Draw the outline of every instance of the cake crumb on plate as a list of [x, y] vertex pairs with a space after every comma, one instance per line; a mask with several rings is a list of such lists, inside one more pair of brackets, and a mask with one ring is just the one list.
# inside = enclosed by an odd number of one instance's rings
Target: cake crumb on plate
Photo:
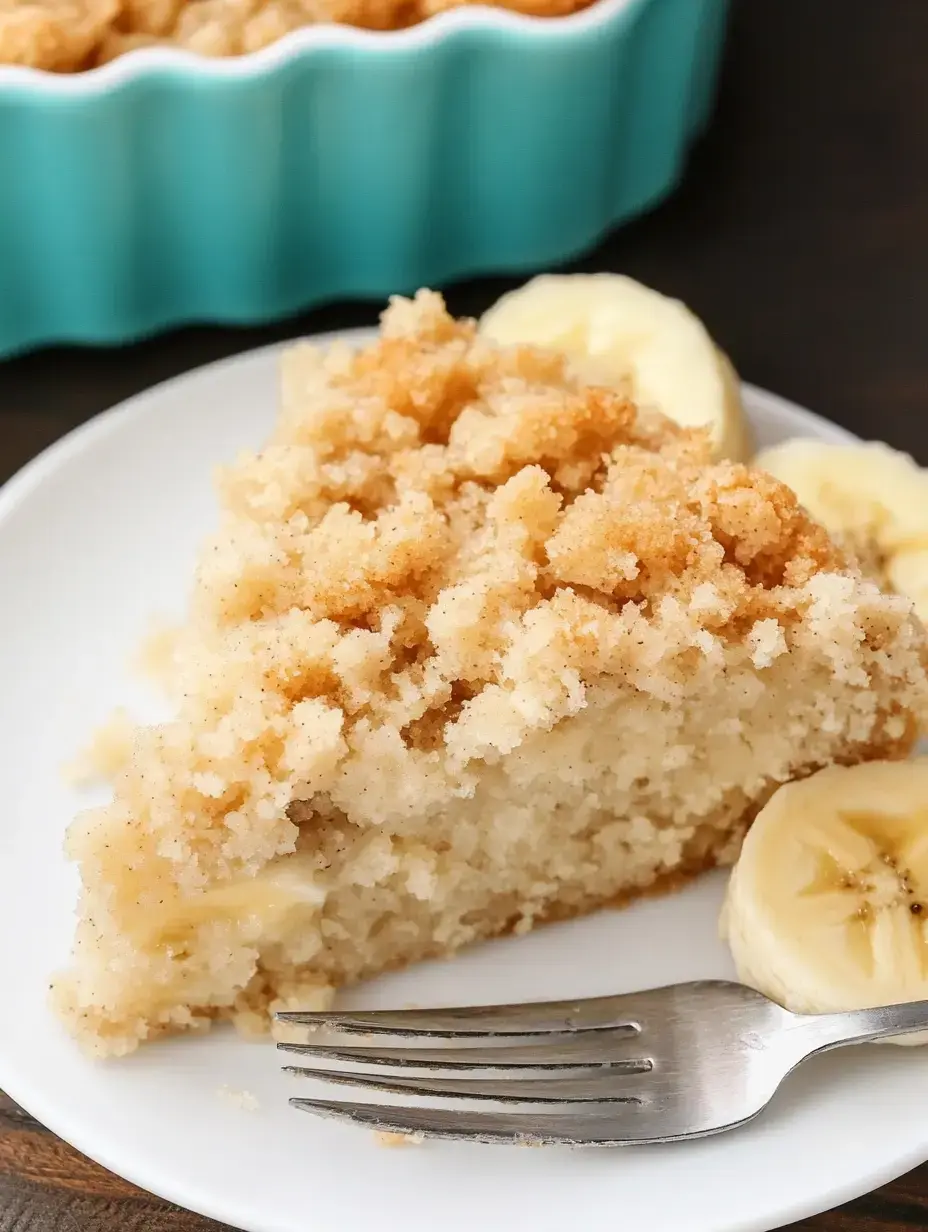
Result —
[[217, 1095], [230, 1105], [247, 1112], [259, 1110], [260, 1103], [256, 1096], [248, 1090], [238, 1090], [225, 1085], [217, 1089]]
[[420, 1145], [424, 1140], [424, 1135], [416, 1133], [407, 1134], [384, 1131], [375, 1131], [374, 1136], [379, 1146], [390, 1148], [405, 1147], [413, 1145]]

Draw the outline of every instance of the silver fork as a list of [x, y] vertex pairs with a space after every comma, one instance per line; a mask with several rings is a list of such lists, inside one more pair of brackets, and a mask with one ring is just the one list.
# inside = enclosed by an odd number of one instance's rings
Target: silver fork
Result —
[[675, 1141], [718, 1133], [748, 1122], [766, 1106], [785, 1077], [805, 1058], [833, 1048], [928, 1029], [928, 1001], [827, 1015], [795, 1015], [743, 985], [722, 981], [701, 981], [626, 995], [544, 1003], [406, 1011], [279, 1013], [280, 1022], [323, 1031], [306, 1043], [279, 1043], [281, 1051], [297, 1054], [307, 1064], [285, 1067], [288, 1073], [413, 1101], [396, 1104], [313, 1098], [290, 1099], [296, 1108], [393, 1133], [490, 1142], [521, 1142], [611, 1146]]

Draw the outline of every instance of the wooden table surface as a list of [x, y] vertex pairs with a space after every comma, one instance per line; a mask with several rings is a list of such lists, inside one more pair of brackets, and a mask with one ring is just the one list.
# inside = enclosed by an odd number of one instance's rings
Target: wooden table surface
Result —
[[[606, 240], [576, 268], [621, 270], [686, 300], [701, 314], [746, 378], [805, 404], [865, 436], [880, 436], [928, 463], [928, 0], [736, 0], [717, 114], [679, 192], [657, 211]], [[189, 329], [116, 352], [56, 348], [0, 364], [0, 481], [73, 426], [141, 388], [216, 358], [303, 333], [373, 323], [377, 305], [331, 306], [264, 330]], [[218, 1226], [147, 1195], [81, 1157], [0, 1094], [0, 1232], [205, 1232]], [[928, 1165], [868, 1197], [795, 1226], [812, 1232], [855, 1232], [928, 1228], [928, 1170]], [[478, 314], [510, 283], [483, 279], [446, 289], [455, 312]]]

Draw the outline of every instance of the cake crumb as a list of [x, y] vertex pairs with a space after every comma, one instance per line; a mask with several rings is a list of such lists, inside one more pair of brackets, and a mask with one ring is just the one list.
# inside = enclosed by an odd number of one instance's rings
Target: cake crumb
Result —
[[256, 1096], [248, 1090], [238, 1090], [225, 1085], [217, 1089], [217, 1095], [226, 1103], [243, 1111], [252, 1112], [259, 1109], [260, 1103]]
[[390, 1148], [404, 1147], [421, 1144], [424, 1140], [424, 1135], [420, 1133], [402, 1133], [383, 1131], [375, 1131], [374, 1136], [379, 1146]]
[[788, 653], [788, 647], [782, 629], [774, 618], [757, 621], [748, 634], [748, 642], [751, 648], [751, 657], [755, 667], [762, 669], [770, 666], [779, 655]]
[[61, 769], [64, 779], [70, 786], [79, 787], [89, 786], [96, 783], [110, 781], [120, 773], [130, 760], [135, 726], [126, 709], [120, 708], [115, 711], [107, 722], [97, 729], [87, 747]]
[[181, 636], [181, 631], [173, 625], [162, 621], [152, 622], [149, 633], [142, 642], [131, 662], [132, 669], [142, 677], [162, 685], [171, 679]]

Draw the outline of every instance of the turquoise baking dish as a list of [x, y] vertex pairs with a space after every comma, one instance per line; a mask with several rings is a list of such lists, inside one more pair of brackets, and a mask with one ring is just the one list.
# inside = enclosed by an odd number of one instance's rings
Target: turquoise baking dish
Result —
[[454, 9], [406, 31], [375, 33], [336, 26], [306, 27], [255, 55], [212, 61], [164, 48], [137, 50], [97, 70], [69, 76], [0, 67], [0, 356], [49, 342], [114, 343], [182, 322], [256, 323], [336, 298], [385, 295], [475, 274], [529, 271], [562, 262], [592, 245], [605, 230], [647, 208], [668, 193], [681, 174], [688, 146], [708, 117], [724, 34], [727, 0], [603, 0], [574, 16], [544, 20], [475, 5]]

